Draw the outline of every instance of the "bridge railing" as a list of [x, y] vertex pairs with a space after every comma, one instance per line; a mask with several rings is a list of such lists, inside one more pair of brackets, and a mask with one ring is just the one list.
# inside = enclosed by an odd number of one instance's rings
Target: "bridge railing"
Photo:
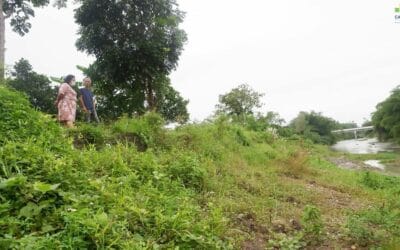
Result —
[[337, 133], [352, 132], [365, 131], [372, 130], [375, 128], [372, 126], [367, 126], [365, 127], [353, 128], [338, 130], [333, 130], [332, 133]]

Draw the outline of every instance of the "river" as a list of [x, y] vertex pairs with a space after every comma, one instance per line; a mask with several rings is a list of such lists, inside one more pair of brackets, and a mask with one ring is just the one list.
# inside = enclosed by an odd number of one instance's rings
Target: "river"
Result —
[[[340, 141], [331, 147], [333, 150], [343, 152], [354, 154], [376, 154], [384, 152], [400, 152], [399, 146], [392, 143], [386, 143], [380, 142], [375, 138], [364, 139], [357, 139]], [[396, 174], [400, 174], [400, 166], [387, 165], [387, 167], [378, 160], [374, 159], [364, 161], [364, 165], [389, 172]]]

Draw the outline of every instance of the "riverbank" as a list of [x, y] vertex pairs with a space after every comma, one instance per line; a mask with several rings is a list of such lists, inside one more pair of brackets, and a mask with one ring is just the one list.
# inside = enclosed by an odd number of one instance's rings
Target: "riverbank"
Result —
[[400, 150], [399, 146], [393, 143], [385, 142], [379, 142], [377, 138], [366, 138], [368, 139], [363, 139], [339, 141], [338, 143], [332, 146], [332, 150], [343, 153], [343, 155], [329, 159], [340, 167], [350, 169], [378, 171], [386, 174], [395, 175], [400, 175], [400, 156], [399, 152]]

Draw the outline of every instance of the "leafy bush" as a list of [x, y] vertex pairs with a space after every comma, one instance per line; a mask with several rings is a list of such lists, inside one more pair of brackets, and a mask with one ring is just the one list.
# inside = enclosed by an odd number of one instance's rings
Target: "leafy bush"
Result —
[[294, 129], [290, 127], [278, 127], [278, 133], [280, 136], [288, 138], [293, 136], [296, 135]]
[[58, 145], [62, 135], [60, 127], [48, 117], [34, 110], [24, 95], [15, 91], [10, 90], [0, 85], [0, 141], [0, 146], [9, 140], [14, 141], [24, 141], [30, 138], [32, 138], [48, 145]]
[[303, 249], [306, 245], [304, 241], [303, 240], [303, 235], [301, 234], [297, 234], [293, 236], [289, 236], [284, 234], [280, 234], [279, 236], [278, 234], [278, 239], [273, 240], [269, 240], [269, 246], [275, 249], [276, 248], [280, 249], [295, 250]]
[[250, 145], [250, 141], [244, 133], [240, 128], [237, 128], [236, 131], [236, 141], [240, 144], [244, 146], [248, 146]]
[[170, 178], [174, 180], [178, 180], [183, 183], [184, 187], [193, 188], [198, 191], [202, 191], [204, 184], [204, 180], [206, 176], [206, 170], [202, 167], [200, 162], [195, 155], [181, 154], [172, 154], [173, 158], [168, 164], [166, 171]]
[[[231, 125], [222, 123], [216, 125], [205, 123], [204, 124], [192, 125], [186, 125], [179, 128], [170, 135], [175, 149], [195, 152], [198, 156], [203, 157], [209, 158], [215, 161], [219, 161], [223, 159], [224, 154], [229, 146], [232, 146], [232, 142], [233, 144], [238, 145], [234, 138], [234, 133], [231, 133], [232, 129]], [[233, 134], [231, 138], [227, 139], [228, 136]], [[228, 145], [225, 144], [226, 141], [230, 141]], [[219, 141], [219, 143], [215, 143], [215, 139]]]
[[104, 133], [104, 128], [99, 126], [94, 126], [90, 124], [80, 124], [77, 128], [69, 130], [68, 132], [70, 136], [74, 138], [74, 144], [76, 148], [81, 148], [85, 146], [91, 145], [95, 145], [98, 148], [102, 148], [107, 140], [107, 136]]
[[322, 240], [322, 238], [324, 227], [323, 222], [321, 218], [321, 214], [319, 209], [315, 206], [307, 205], [304, 209], [302, 219], [302, 224], [304, 228], [304, 239], [311, 244], [313, 244], [317, 243]]
[[[225, 219], [216, 212], [218, 208], [203, 209], [195, 198], [195, 191], [203, 189], [206, 170], [195, 154], [176, 153], [168, 162], [152, 150], [141, 153], [129, 145], [119, 143], [94, 150], [93, 146], [76, 150], [57, 124], [31, 108], [26, 100], [22, 95], [4, 88], [0, 88], [0, 110], [6, 119], [0, 121], [0, 132], [3, 136], [0, 147], [0, 249], [103, 249], [107, 248], [124, 249], [162, 248], [202, 249], [224, 248], [230, 245], [218, 237], [223, 234]], [[156, 114], [149, 114], [141, 118], [130, 120], [123, 118], [113, 127], [114, 137], [126, 132], [137, 133], [145, 138], [148, 147], [160, 148], [159, 141], [163, 142], [164, 136], [161, 119]], [[80, 135], [84, 143], [100, 145], [110, 137], [103, 131], [104, 127], [93, 127], [89, 125], [80, 125], [77, 129], [69, 131], [71, 136]], [[28, 123], [32, 126], [21, 126]]]
[[113, 124], [113, 131], [118, 135], [118, 139], [124, 141], [129, 142], [135, 144], [139, 150], [144, 151], [149, 147], [153, 147], [160, 146], [159, 143], [162, 143], [165, 135], [165, 130], [163, 129], [164, 121], [161, 116], [155, 113], [148, 113], [136, 119], [130, 119], [126, 117], [121, 118]]

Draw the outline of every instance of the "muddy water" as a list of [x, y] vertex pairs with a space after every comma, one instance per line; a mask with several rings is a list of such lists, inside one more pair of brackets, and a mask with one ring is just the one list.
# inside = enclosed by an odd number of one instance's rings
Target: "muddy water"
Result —
[[[360, 139], [340, 141], [336, 144], [332, 146], [332, 150], [356, 154], [376, 154], [382, 152], [400, 152], [400, 148], [396, 145], [391, 143], [385, 143], [379, 142], [375, 137], [370, 139]], [[400, 174], [400, 166], [386, 166], [378, 160], [369, 160], [363, 162], [367, 166], [393, 173]]]
[[340, 141], [336, 144], [332, 146], [332, 149], [336, 151], [340, 151], [355, 154], [375, 154], [381, 152], [390, 152], [397, 151], [399, 148], [395, 145], [391, 143], [383, 143], [379, 142], [376, 138], [373, 138], [369, 139], [364, 139], [350, 140]]

